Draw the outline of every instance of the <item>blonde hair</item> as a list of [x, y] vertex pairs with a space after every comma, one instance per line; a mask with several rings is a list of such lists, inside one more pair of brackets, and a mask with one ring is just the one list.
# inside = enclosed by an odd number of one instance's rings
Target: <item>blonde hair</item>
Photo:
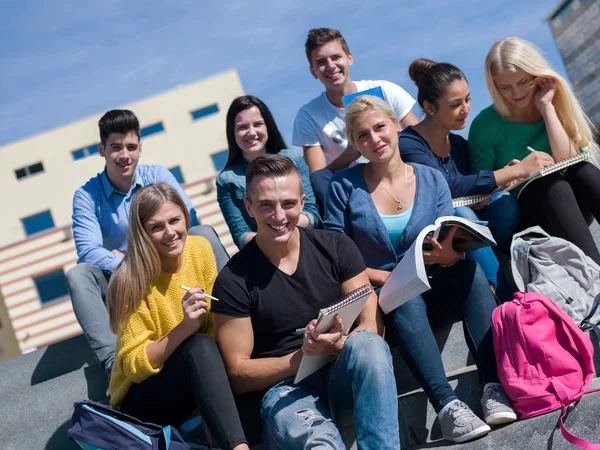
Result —
[[171, 202], [178, 206], [184, 215], [187, 230], [190, 225], [190, 217], [186, 205], [176, 190], [168, 184], [162, 183], [146, 186], [135, 194], [130, 211], [129, 228], [127, 236], [127, 249], [124, 259], [110, 278], [107, 294], [107, 304], [111, 330], [117, 334], [120, 325], [126, 317], [136, 310], [140, 303], [147, 294], [151, 285], [157, 281], [161, 271], [161, 261], [158, 253], [144, 226], [164, 204]]
[[346, 132], [348, 140], [354, 146], [353, 136], [355, 125], [355, 121], [367, 111], [373, 111], [380, 112], [386, 116], [396, 124], [396, 126], [400, 126], [398, 120], [394, 112], [387, 102], [378, 97], [367, 95], [356, 97], [348, 106], [345, 112], [345, 120]]
[[600, 149], [594, 139], [595, 128], [586, 115], [573, 93], [569, 83], [554, 70], [537, 47], [525, 40], [515, 37], [508, 37], [497, 42], [493, 45], [486, 58], [485, 65], [485, 75], [487, 86], [494, 103], [495, 108], [500, 115], [506, 118], [511, 116], [508, 103], [504, 100], [494, 81], [493, 77], [502, 72], [514, 72], [521, 70], [535, 77], [546, 76], [554, 78], [559, 82], [553, 99], [553, 103], [558, 117], [568, 136], [578, 148], [587, 148], [591, 153], [594, 159], [598, 158]]

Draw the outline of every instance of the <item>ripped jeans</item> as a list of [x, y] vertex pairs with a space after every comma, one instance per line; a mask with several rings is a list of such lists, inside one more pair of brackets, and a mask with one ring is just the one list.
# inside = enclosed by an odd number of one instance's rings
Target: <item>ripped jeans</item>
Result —
[[263, 438], [269, 450], [280, 449], [290, 450], [299, 449], [336, 449], [345, 450], [345, 446], [338, 428], [344, 428], [354, 423], [358, 447], [362, 450], [396, 450], [400, 449], [397, 392], [389, 346], [380, 336], [366, 331], [359, 331], [349, 336], [340, 355], [332, 362], [314, 374], [295, 385], [292, 378], [285, 379], [268, 390], [261, 403], [261, 413], [263, 424]]

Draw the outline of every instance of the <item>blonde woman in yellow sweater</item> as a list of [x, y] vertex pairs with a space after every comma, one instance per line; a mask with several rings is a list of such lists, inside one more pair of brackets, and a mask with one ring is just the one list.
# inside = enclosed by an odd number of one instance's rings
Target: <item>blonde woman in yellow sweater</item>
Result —
[[[134, 196], [129, 217], [128, 249], [124, 259], [111, 278], [108, 289], [107, 301], [111, 327], [117, 335], [116, 355], [110, 383], [111, 405], [142, 420], [164, 425], [182, 422], [196, 409], [200, 411], [214, 438], [222, 449], [248, 449], [222, 359], [214, 340], [214, 331], [209, 298], [217, 273], [215, 259], [211, 246], [203, 237], [186, 235], [191, 221], [185, 203], [174, 189], [165, 183], [144, 187]], [[181, 290], [180, 285], [192, 287], [188, 292]]]

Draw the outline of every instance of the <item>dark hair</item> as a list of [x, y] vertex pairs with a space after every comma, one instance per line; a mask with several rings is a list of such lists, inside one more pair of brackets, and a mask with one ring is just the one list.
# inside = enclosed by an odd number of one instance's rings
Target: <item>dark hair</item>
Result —
[[423, 57], [412, 62], [408, 70], [410, 78], [413, 80], [418, 88], [418, 103], [424, 109], [424, 100], [436, 106], [438, 101], [444, 94], [448, 86], [452, 83], [466, 78], [463, 72], [454, 65], [446, 63], [436, 63]]
[[137, 135], [138, 139], [140, 138], [140, 127], [138, 119], [132, 111], [128, 110], [110, 110], [104, 114], [98, 123], [100, 134], [100, 140], [103, 145], [105, 145], [108, 138], [111, 133], [115, 133], [126, 134], [132, 131]]
[[338, 41], [342, 46], [342, 48], [346, 54], [350, 53], [347, 43], [339, 31], [334, 29], [326, 28], [317, 28], [309, 30], [305, 45], [306, 55], [310, 65], [312, 62], [312, 52], [316, 49], [332, 41]]
[[288, 176], [291, 174], [297, 175], [301, 188], [301, 192], [303, 192], [303, 185], [301, 175], [299, 170], [294, 164], [291, 159], [285, 156], [274, 154], [269, 154], [265, 155], [262, 155], [254, 159], [249, 163], [246, 174], [246, 197], [248, 197], [248, 193], [254, 181], [258, 178], [264, 178], [262, 177], [272, 178]]
[[242, 150], [237, 144], [235, 137], [235, 119], [238, 113], [255, 106], [259, 109], [265, 123], [267, 129], [268, 137], [266, 145], [266, 153], [277, 153], [281, 150], [286, 148], [285, 142], [276, 124], [271, 112], [264, 102], [254, 96], [248, 95], [235, 98], [231, 104], [227, 113], [226, 120], [226, 132], [228, 144], [228, 159], [225, 165], [225, 168], [235, 162], [242, 154]]

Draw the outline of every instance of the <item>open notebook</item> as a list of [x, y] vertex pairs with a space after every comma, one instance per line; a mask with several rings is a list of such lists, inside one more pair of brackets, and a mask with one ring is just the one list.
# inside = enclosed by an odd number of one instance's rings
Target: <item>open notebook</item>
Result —
[[[335, 315], [338, 314], [342, 321], [344, 335], [348, 334], [349, 330], [360, 313], [373, 290], [371, 285], [364, 285], [342, 297], [339, 302], [329, 307], [320, 310], [317, 321], [316, 330], [320, 332], [326, 332], [331, 329]], [[295, 378], [294, 383], [298, 383], [303, 379], [315, 372], [335, 358], [329, 355], [309, 356], [303, 355], [299, 369]]]
[[[589, 152], [585, 151], [578, 154], [555, 163], [546, 167], [516, 183], [507, 189], [505, 190], [507, 191], [519, 190], [518, 197], [528, 184], [542, 177], [565, 169], [580, 162], [589, 160], [590, 156]], [[462, 206], [468, 206], [490, 198], [492, 194], [485, 194], [481, 195], [476, 195], [460, 197], [452, 199], [452, 204], [454, 208]]]

